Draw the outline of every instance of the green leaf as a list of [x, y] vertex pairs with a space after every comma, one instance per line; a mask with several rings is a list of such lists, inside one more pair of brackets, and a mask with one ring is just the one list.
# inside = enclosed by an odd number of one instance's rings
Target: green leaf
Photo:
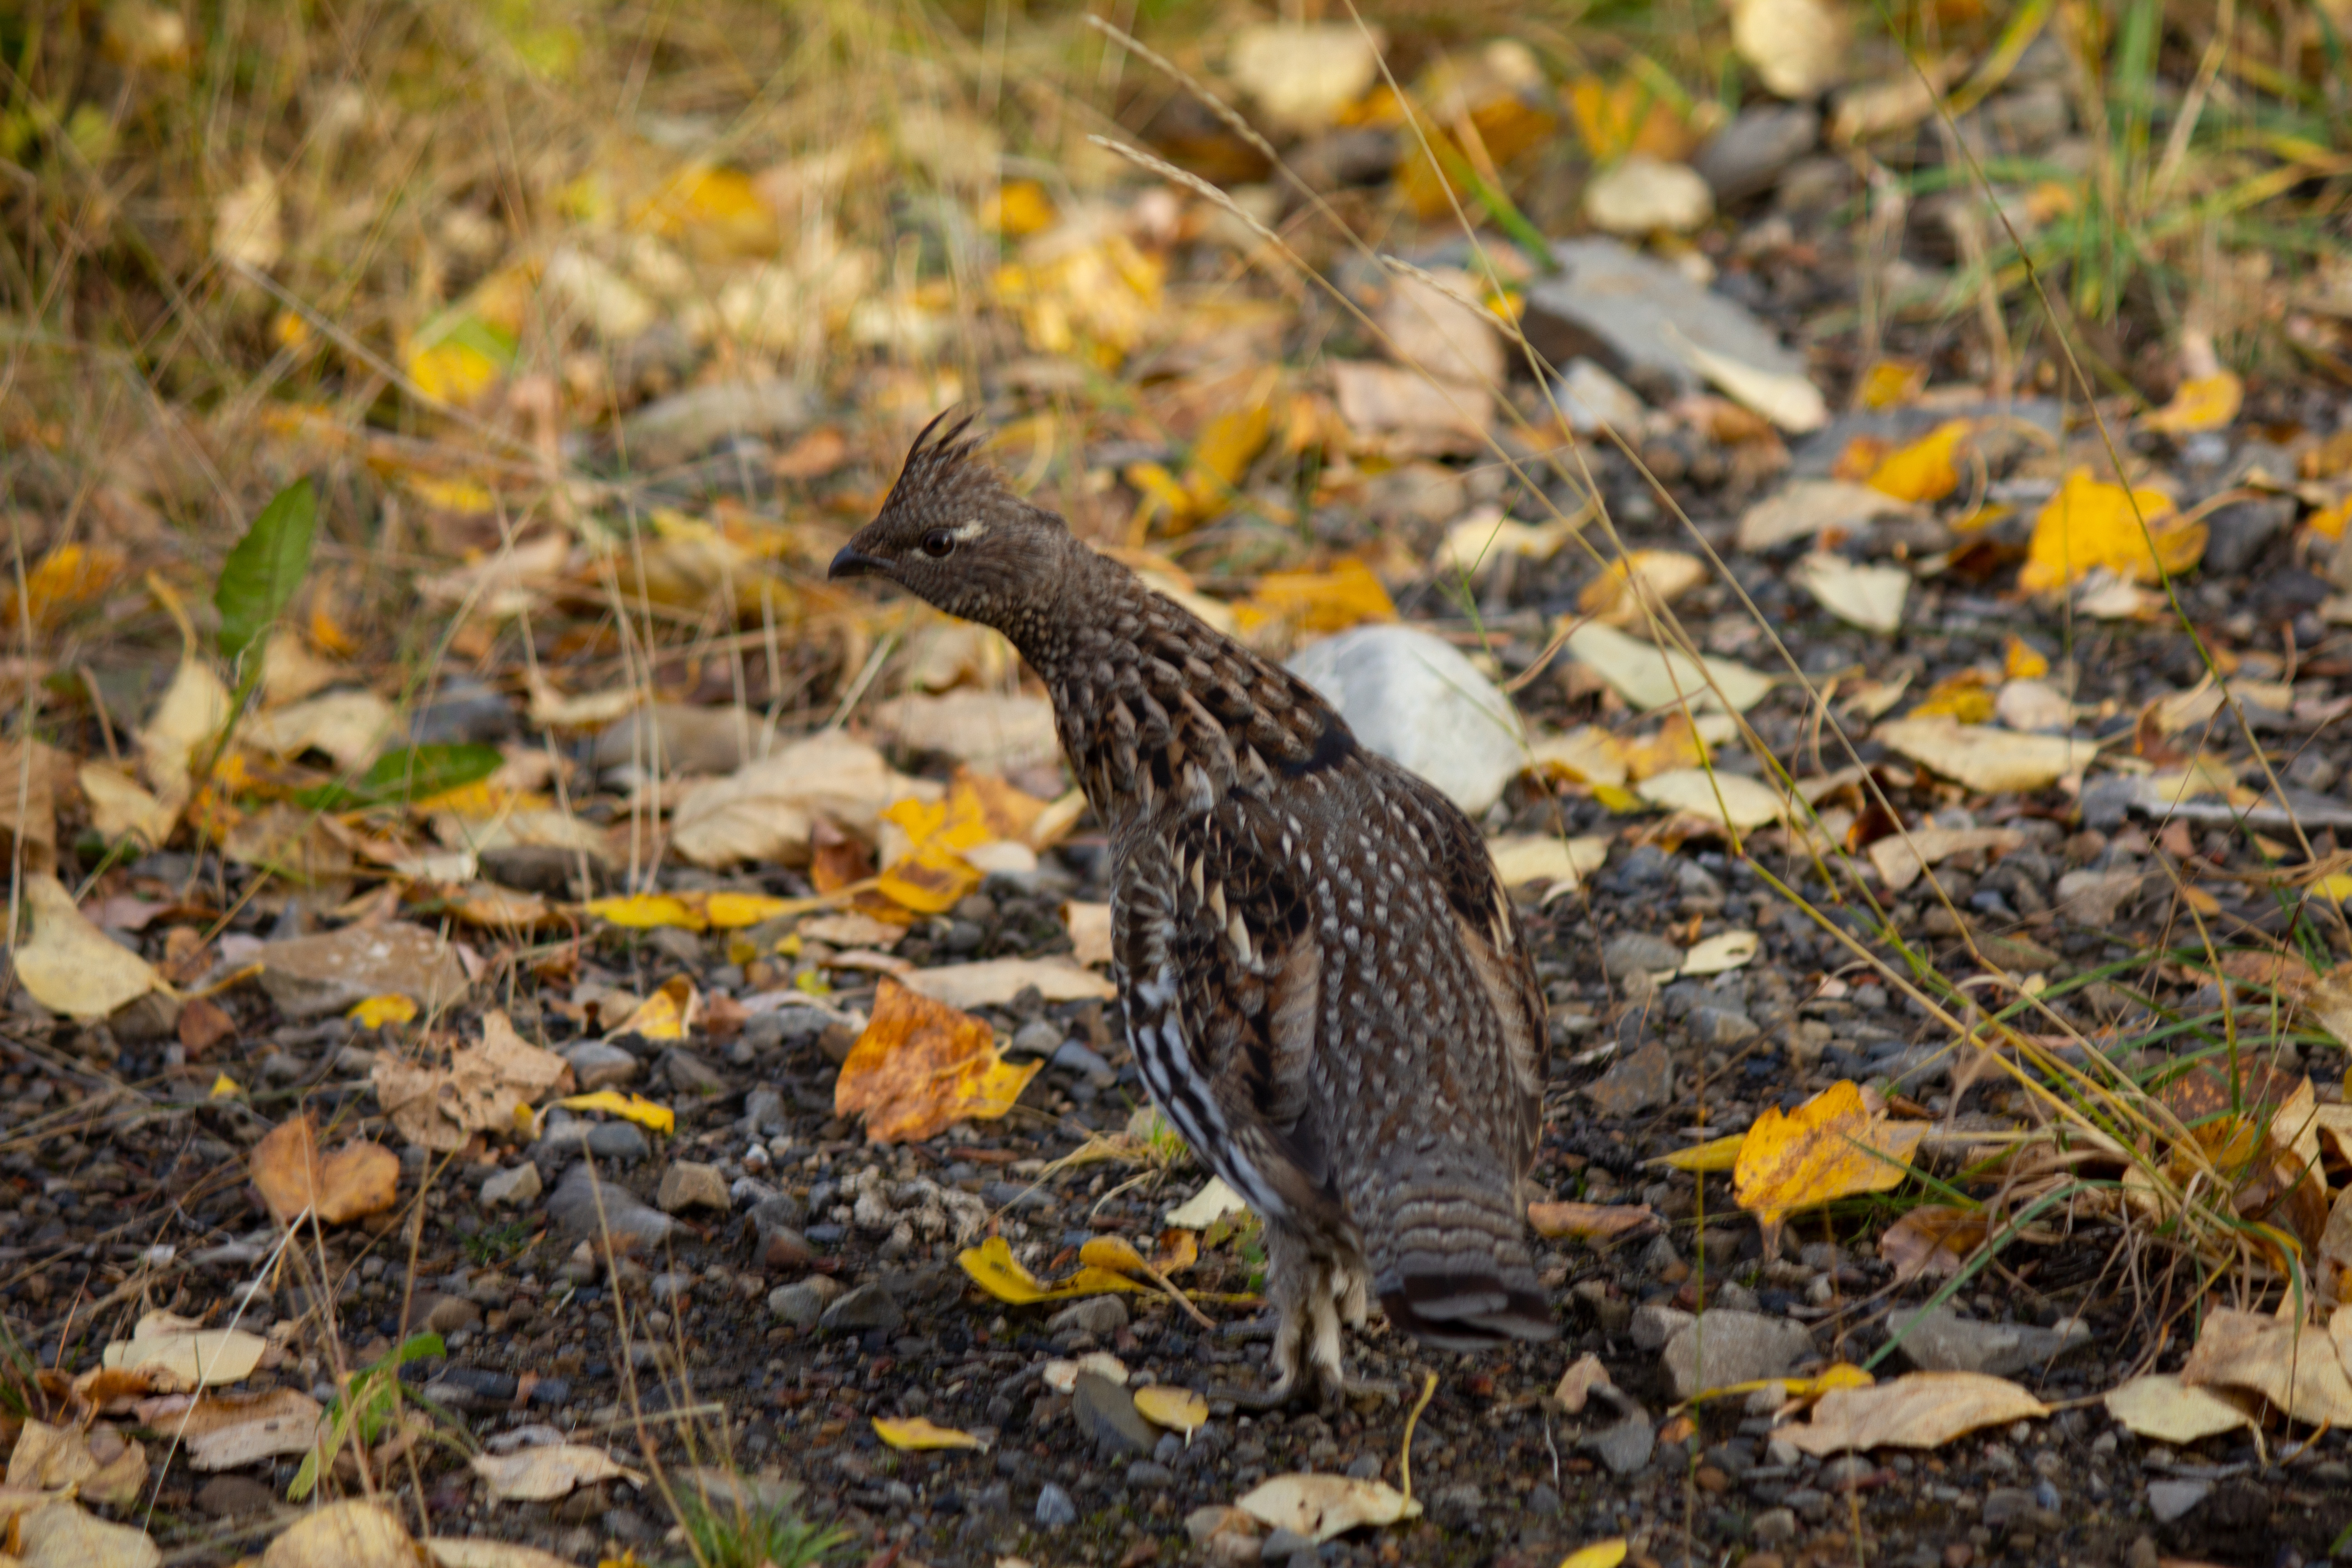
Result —
[[308, 570], [316, 531], [316, 497], [307, 478], [278, 492], [256, 518], [224, 564], [214, 599], [222, 619], [217, 641], [223, 657], [234, 663], [239, 659], [289, 605]]
[[310, 810], [352, 810], [427, 797], [478, 782], [494, 773], [505, 760], [496, 746], [479, 743], [417, 745], [381, 756], [366, 772], [347, 784], [326, 784], [297, 793], [296, 803]]

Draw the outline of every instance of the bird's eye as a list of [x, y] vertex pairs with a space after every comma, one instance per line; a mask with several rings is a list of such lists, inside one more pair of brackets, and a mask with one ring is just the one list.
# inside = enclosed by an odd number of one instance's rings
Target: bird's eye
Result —
[[944, 529], [935, 529], [926, 532], [921, 541], [921, 548], [927, 555], [936, 558], [944, 558], [953, 551], [955, 542], [950, 531]]

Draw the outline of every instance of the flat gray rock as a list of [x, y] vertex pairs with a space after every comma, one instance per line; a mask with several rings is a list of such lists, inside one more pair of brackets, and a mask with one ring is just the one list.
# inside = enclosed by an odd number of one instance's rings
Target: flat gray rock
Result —
[[1150, 1455], [1158, 1442], [1159, 1431], [1137, 1411], [1133, 1397], [1125, 1387], [1097, 1373], [1083, 1370], [1077, 1374], [1072, 1396], [1073, 1416], [1080, 1431], [1089, 1436], [1102, 1453], [1113, 1457]]
[[1667, 1103], [1672, 1096], [1672, 1060], [1663, 1043], [1654, 1038], [1612, 1064], [1601, 1077], [1587, 1087], [1585, 1092], [1601, 1116], [1612, 1118], [1624, 1117]]
[[1718, 201], [1733, 201], [1770, 190], [1783, 171], [1819, 144], [1820, 112], [1809, 104], [1765, 103], [1748, 108], [1709, 140], [1693, 159], [1693, 167], [1708, 184]]
[[559, 1053], [572, 1068], [580, 1092], [625, 1085], [635, 1080], [643, 1070], [642, 1064], [635, 1055], [619, 1047], [602, 1040], [584, 1040], [562, 1048]]
[[485, 1207], [507, 1205], [523, 1205], [535, 1201], [543, 1192], [542, 1178], [535, 1163], [528, 1162], [504, 1170], [484, 1179], [478, 1194]]
[[625, 1188], [613, 1183], [597, 1183], [587, 1163], [573, 1164], [557, 1184], [547, 1203], [548, 1214], [566, 1234], [580, 1237], [595, 1237], [608, 1230], [616, 1240], [631, 1240], [646, 1248], [660, 1244], [677, 1227], [675, 1220], [646, 1205]]
[[861, 1331], [870, 1330], [896, 1331], [904, 1321], [903, 1313], [895, 1299], [879, 1283], [869, 1283], [852, 1289], [825, 1308], [819, 1319], [820, 1327], [829, 1330]]
[[804, 1329], [816, 1325], [827, 1307], [843, 1292], [843, 1287], [827, 1276], [813, 1275], [806, 1279], [772, 1290], [767, 1297], [768, 1309], [779, 1320], [798, 1328]]
[[1684, 950], [1681, 946], [1649, 933], [1625, 932], [1611, 939], [1601, 949], [1601, 959], [1612, 980], [1622, 983], [1624, 976], [1633, 972], [1654, 973], [1677, 968], [1684, 961]]
[[2075, 1319], [2056, 1329], [1978, 1321], [1961, 1318], [1948, 1308], [1935, 1308], [1912, 1320], [1899, 1314], [1888, 1326], [1900, 1338], [1895, 1351], [1918, 1370], [1968, 1372], [2007, 1377], [2045, 1365], [2068, 1353], [2089, 1346], [2095, 1339], [2088, 1326]]
[[1774, 375], [1804, 378], [1808, 370], [1803, 356], [1782, 346], [1772, 329], [1736, 301], [1694, 282], [1680, 270], [1611, 238], [1590, 237], [1555, 242], [1551, 249], [1562, 270], [1528, 287], [1522, 325], [1531, 343], [1553, 364], [1563, 365], [1579, 354], [1591, 358], [1657, 405], [1700, 387], [1703, 379], [1685, 345], [1692, 345]]
[[2151, 1481], [2147, 1488], [2147, 1498], [2150, 1512], [2158, 1523], [2168, 1524], [2181, 1518], [2200, 1504], [2213, 1490], [2212, 1483], [2201, 1480], [2174, 1480]]
[[1474, 818], [1486, 812], [1526, 761], [1524, 731], [1509, 700], [1452, 645], [1426, 632], [1400, 625], [1364, 626], [1307, 646], [1292, 658], [1287, 667], [1334, 705], [1362, 745], [1425, 778]]
[[453, 948], [436, 933], [413, 923], [392, 921], [371, 927], [347, 927], [334, 931], [265, 944], [257, 956], [263, 966], [260, 983], [285, 1018], [300, 1019], [343, 1012], [370, 996], [392, 994], [406, 995], [427, 1014], [454, 1005], [468, 989], [467, 976]]
[[1663, 1347], [1662, 1361], [1678, 1399], [1686, 1399], [1702, 1389], [1783, 1378], [1818, 1353], [1809, 1331], [1799, 1323], [1759, 1313], [1720, 1309], [1708, 1310], [1677, 1330]]
[[1578, 1447], [1596, 1454], [1613, 1475], [1621, 1477], [1633, 1475], [1648, 1464], [1654, 1447], [1655, 1436], [1648, 1415], [1638, 1411], [1623, 1420], [1581, 1438]]

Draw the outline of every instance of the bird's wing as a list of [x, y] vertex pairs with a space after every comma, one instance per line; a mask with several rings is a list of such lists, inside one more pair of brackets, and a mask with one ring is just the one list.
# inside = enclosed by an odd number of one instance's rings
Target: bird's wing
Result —
[[1113, 945], [1130, 1039], [1154, 1100], [1198, 1152], [1263, 1214], [1337, 1220], [1341, 1211], [1332, 1186], [1331, 1161], [1309, 1110], [1321, 960], [1305, 898], [1262, 816], [1229, 805], [1215, 811], [1148, 820], [1125, 837], [1113, 890]]

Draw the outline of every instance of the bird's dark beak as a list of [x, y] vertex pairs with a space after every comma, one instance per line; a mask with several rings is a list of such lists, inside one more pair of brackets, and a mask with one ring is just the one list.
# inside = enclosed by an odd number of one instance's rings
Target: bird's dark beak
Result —
[[888, 563], [877, 557], [861, 552], [853, 544], [843, 548], [833, 560], [828, 569], [828, 581], [869, 574], [887, 575]]

